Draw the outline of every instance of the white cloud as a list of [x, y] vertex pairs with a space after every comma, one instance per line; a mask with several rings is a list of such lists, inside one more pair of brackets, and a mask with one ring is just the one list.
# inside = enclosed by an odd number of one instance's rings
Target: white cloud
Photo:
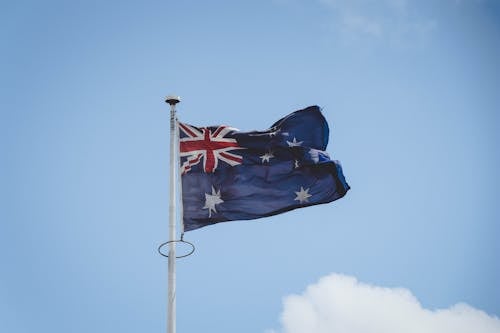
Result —
[[381, 0], [377, 1], [371, 0], [319, 0], [325, 7], [332, 11], [333, 15], [332, 26], [337, 31], [345, 38], [349, 40], [357, 40], [360, 38], [371, 38], [375, 37], [379, 39], [382, 37], [386, 40], [398, 43], [407, 42], [411, 44], [420, 42], [430, 34], [437, 26], [435, 19], [417, 14], [415, 7], [419, 3], [411, 0]]
[[365, 16], [360, 15], [356, 14], [346, 14], [341, 17], [343, 29], [350, 31], [362, 34], [366, 34], [378, 37], [382, 36], [382, 27], [380, 23]]
[[[285, 298], [283, 312], [281, 317], [282, 329], [278, 332], [287, 333], [434, 333], [500, 333], [500, 320], [462, 302], [447, 309], [431, 310], [423, 308], [409, 290], [401, 288], [384, 288], [358, 282], [354, 277], [337, 274], [333, 274], [323, 278], [317, 283], [309, 286], [302, 295], [292, 295]], [[270, 333], [276, 333], [276, 331], [266, 331]]]

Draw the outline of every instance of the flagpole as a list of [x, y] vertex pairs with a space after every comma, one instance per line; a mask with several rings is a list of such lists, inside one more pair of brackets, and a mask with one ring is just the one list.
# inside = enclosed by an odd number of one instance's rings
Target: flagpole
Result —
[[170, 192], [169, 215], [169, 241], [168, 264], [168, 297], [167, 320], [167, 333], [176, 333], [176, 267], [175, 263], [176, 257], [176, 250], [175, 246], [176, 234], [176, 186], [177, 182], [176, 177], [176, 171], [178, 167], [178, 163], [176, 163], [176, 153], [177, 149], [176, 142], [177, 131], [176, 104], [180, 102], [180, 98], [177, 96], [167, 96], [165, 102], [170, 105]]

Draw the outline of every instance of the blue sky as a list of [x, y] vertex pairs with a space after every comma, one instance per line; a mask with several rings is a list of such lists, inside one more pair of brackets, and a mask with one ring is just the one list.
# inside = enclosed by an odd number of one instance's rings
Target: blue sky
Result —
[[[265, 129], [291, 111], [320, 104], [331, 128], [328, 152], [342, 163], [351, 191], [339, 201], [260, 220], [220, 224], [187, 233], [186, 239], [196, 244], [196, 254], [177, 263], [178, 331], [261, 332], [315, 332], [369, 331], [366, 327], [392, 333], [394, 317], [425, 332], [449, 332], [435, 327], [490, 327], [483, 332], [500, 332], [499, 190], [500, 186], [500, 5], [494, 0], [457, 0], [429, 1], [401, 0], [346, 0], [174, 1], [3, 1], [0, 13], [1, 206], [0, 213], [0, 332], [162, 332], [166, 327], [167, 265], [155, 248], [168, 238], [168, 199], [169, 113], [163, 97], [174, 92], [182, 97], [178, 118], [194, 125], [228, 124], [244, 130]], [[389, 316], [376, 317], [370, 303]], [[414, 309], [399, 316], [399, 309]], [[334, 329], [331, 323], [344, 323]]]

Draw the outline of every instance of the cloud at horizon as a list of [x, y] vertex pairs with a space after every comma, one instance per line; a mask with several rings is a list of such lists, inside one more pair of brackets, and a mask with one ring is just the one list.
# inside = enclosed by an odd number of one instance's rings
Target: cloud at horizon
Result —
[[355, 277], [338, 274], [332, 274], [322, 278], [318, 282], [307, 287], [304, 293], [300, 295], [288, 295], [283, 302], [283, 311], [280, 318], [282, 327], [279, 331], [268, 331], [275, 333], [364, 333], [368, 332], [375, 333], [425, 332], [430, 333], [464, 333], [468, 332], [495, 333], [500, 333], [500, 319], [463, 303], [459, 303], [444, 309], [438, 309], [434, 310], [423, 308], [417, 299], [407, 288], [386, 288], [359, 282]]

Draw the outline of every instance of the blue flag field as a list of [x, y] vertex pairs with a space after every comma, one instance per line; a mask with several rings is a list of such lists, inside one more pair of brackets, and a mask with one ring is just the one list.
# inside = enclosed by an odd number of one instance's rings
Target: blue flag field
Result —
[[278, 214], [298, 208], [331, 202], [344, 196], [349, 189], [339, 162], [331, 159], [325, 151], [329, 135], [329, 127], [318, 106], [312, 106], [292, 113], [278, 121], [265, 131], [242, 132], [228, 126], [197, 127], [179, 122], [180, 165], [182, 184], [183, 221], [185, 231], [189, 231], [213, 224], [226, 221], [255, 219]]

